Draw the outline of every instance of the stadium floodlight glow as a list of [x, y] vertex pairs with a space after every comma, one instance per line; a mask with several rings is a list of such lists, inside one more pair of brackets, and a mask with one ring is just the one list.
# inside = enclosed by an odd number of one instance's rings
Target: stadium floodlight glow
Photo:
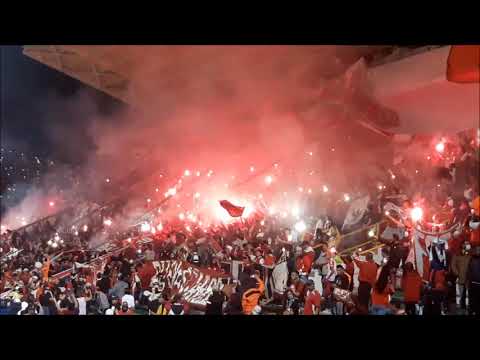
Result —
[[188, 177], [189, 175], [190, 177], [191, 172], [190, 174], [190, 169], [189, 171], [188, 169], [184, 171], [184, 175]]
[[52, 207], [56, 204], [52, 201], [50, 201], [49, 204], [50, 207]]
[[368, 235], [370, 238], [375, 236], [375, 231], [372, 229], [371, 228], [368, 232]]
[[413, 221], [416, 222], [421, 220], [423, 216], [423, 212], [422, 208], [418, 207], [414, 207], [411, 211], [410, 215]]
[[344, 194], [344, 200], [345, 202], [349, 202], [350, 200], [350, 196], [348, 194]]
[[325, 185], [323, 185], [323, 192], [326, 193], [329, 191], [328, 187]]
[[112, 221], [111, 219], [107, 219], [104, 221], [104, 225], [109, 226], [111, 226], [113, 222]]
[[298, 222], [294, 225], [295, 230], [300, 233], [305, 231], [306, 229], [306, 225], [304, 221], [302, 220]]

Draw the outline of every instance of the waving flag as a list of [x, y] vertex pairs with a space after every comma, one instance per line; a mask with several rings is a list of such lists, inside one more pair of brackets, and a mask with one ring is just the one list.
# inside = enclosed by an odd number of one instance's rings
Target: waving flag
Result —
[[233, 204], [226, 200], [222, 200], [218, 202], [221, 204], [220, 205], [228, 212], [231, 217], [241, 217], [245, 208], [246, 207], [241, 207], [233, 205]]

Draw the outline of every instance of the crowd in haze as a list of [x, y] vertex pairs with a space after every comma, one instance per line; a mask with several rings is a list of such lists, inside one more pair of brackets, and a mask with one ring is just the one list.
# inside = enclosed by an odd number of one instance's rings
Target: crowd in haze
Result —
[[[108, 247], [91, 248], [90, 244], [97, 234], [110, 231], [104, 214], [96, 214], [96, 221], [91, 216], [73, 230], [63, 231], [61, 220], [49, 219], [20, 231], [5, 231], [1, 236], [0, 308], [2, 313], [25, 315], [127, 315], [140, 314], [163, 315], [182, 315], [192, 313], [257, 315], [262, 314], [307, 315], [322, 314], [345, 315], [372, 314], [379, 315], [424, 314], [480, 314], [480, 264], [478, 164], [478, 148], [464, 147], [462, 153], [451, 163], [440, 167], [432, 179], [417, 178], [402, 165], [386, 174], [385, 186], [372, 193], [365, 214], [353, 230], [362, 229], [355, 236], [355, 242], [341, 235], [343, 215], [327, 216], [312, 214], [303, 230], [264, 212], [259, 212], [244, 220], [205, 229], [177, 219], [164, 222], [161, 230], [144, 234], [140, 227], [108, 237]], [[443, 246], [446, 259], [429, 258], [430, 273], [427, 279], [418, 273], [416, 263], [408, 258], [412, 244], [412, 224], [399, 225], [390, 217], [385, 217], [383, 206], [389, 201], [408, 213], [414, 203], [422, 204], [426, 214], [441, 214], [441, 223], [462, 225]], [[232, 278], [231, 268], [224, 265], [236, 261], [242, 264], [238, 274], [224, 286], [214, 287], [205, 307], [189, 303], [164, 274], [158, 272], [153, 262], [176, 260]], [[272, 287], [271, 276], [274, 269], [281, 264], [286, 264], [288, 281], [280, 292]], [[404, 236], [381, 237], [384, 229], [388, 226], [406, 231]], [[373, 224], [382, 221], [381, 227], [372, 235]], [[372, 241], [361, 249], [354, 245]]]

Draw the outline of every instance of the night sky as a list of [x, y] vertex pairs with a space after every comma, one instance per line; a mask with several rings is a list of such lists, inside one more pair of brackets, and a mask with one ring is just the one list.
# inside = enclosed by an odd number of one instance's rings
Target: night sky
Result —
[[[83, 160], [82, 154], [86, 154], [93, 148], [93, 144], [87, 133], [87, 126], [93, 115], [98, 114], [109, 115], [123, 106], [118, 101], [103, 93], [23, 55], [21, 46], [2, 46], [0, 63], [1, 67], [0, 83], [1, 109], [1, 134], [2, 146], [14, 146], [26, 152], [33, 152], [43, 157], [49, 157], [63, 163], [77, 164]], [[75, 99], [80, 95], [87, 99], [88, 106], [75, 104]], [[78, 151], [79, 148], [86, 151]]]

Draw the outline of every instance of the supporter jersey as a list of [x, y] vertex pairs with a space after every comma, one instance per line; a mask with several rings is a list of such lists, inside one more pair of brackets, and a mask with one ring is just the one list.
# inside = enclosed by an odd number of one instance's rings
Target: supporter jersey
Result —
[[314, 291], [308, 291], [305, 297], [304, 315], [314, 315], [314, 310], [317, 309], [319, 310], [321, 305], [321, 297], [320, 293], [316, 290], [312, 290]]

